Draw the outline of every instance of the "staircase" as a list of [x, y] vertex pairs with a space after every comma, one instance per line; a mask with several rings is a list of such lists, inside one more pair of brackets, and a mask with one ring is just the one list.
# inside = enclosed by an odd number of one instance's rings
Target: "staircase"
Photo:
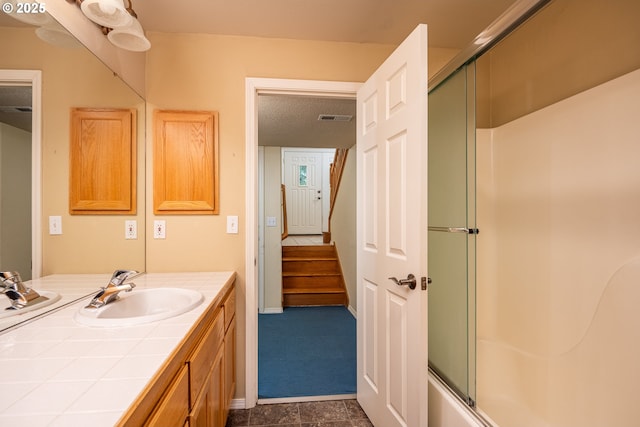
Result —
[[292, 306], [348, 305], [348, 297], [345, 289], [345, 285], [335, 246], [331, 245], [319, 245], [315, 246], [282, 246], [282, 289], [283, 307]]

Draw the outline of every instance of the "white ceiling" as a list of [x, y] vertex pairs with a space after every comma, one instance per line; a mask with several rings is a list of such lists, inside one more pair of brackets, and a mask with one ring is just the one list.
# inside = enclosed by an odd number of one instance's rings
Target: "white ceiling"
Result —
[[[183, 0], [132, 0], [133, 7], [145, 31], [216, 34], [344, 42], [398, 44], [420, 23], [428, 24], [429, 47], [461, 49], [469, 45], [477, 35], [513, 4], [514, 0]], [[355, 101], [272, 95], [259, 97], [259, 145], [334, 147], [350, 147], [355, 141]], [[353, 112], [354, 119], [349, 122], [318, 121], [318, 114], [343, 114], [345, 110]], [[0, 25], [21, 25], [16, 21], [9, 19], [0, 12]]]
[[429, 25], [429, 46], [461, 49], [510, 6], [515, 0], [181, 0], [133, 0], [133, 7], [146, 31], [219, 34], [364, 43], [387, 43], [397, 45], [421, 22]]
[[[513, 4], [514, 0], [190, 0], [183, 1], [166, 0], [133, 0], [133, 6], [145, 31], [217, 34], [341, 42], [398, 44], [420, 23], [428, 23], [428, 40], [431, 47], [462, 49], [471, 43], [475, 37]], [[342, 99], [315, 99], [306, 97], [269, 95], [259, 97], [258, 107], [259, 123], [258, 136], [260, 145], [349, 148], [355, 143], [355, 102]], [[350, 122], [318, 121], [318, 114], [342, 114], [348, 110], [354, 117]]]

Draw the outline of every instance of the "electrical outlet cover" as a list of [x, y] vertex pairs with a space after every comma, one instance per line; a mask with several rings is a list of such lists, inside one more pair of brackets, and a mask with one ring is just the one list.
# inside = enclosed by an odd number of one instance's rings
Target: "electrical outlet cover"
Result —
[[125, 223], [125, 239], [137, 239], [137, 221], [135, 220], [126, 220]]
[[154, 220], [154, 231], [153, 233], [154, 239], [165, 239], [166, 237], [166, 221], [164, 220]]

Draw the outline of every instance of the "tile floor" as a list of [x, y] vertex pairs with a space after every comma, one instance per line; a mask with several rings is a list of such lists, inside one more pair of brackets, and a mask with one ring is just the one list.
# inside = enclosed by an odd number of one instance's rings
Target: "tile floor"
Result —
[[373, 426], [356, 400], [341, 400], [272, 404], [258, 405], [251, 409], [231, 410], [226, 427], [252, 426], [271, 427], [367, 427]]

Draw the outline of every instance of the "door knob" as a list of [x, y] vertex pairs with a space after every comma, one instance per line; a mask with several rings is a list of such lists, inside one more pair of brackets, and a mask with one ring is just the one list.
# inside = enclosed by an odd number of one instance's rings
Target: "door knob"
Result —
[[393, 281], [396, 285], [401, 286], [407, 285], [411, 290], [412, 290], [416, 288], [416, 279], [414, 275], [413, 274], [409, 274], [406, 279], [398, 279], [395, 277], [389, 277], [389, 279]]

